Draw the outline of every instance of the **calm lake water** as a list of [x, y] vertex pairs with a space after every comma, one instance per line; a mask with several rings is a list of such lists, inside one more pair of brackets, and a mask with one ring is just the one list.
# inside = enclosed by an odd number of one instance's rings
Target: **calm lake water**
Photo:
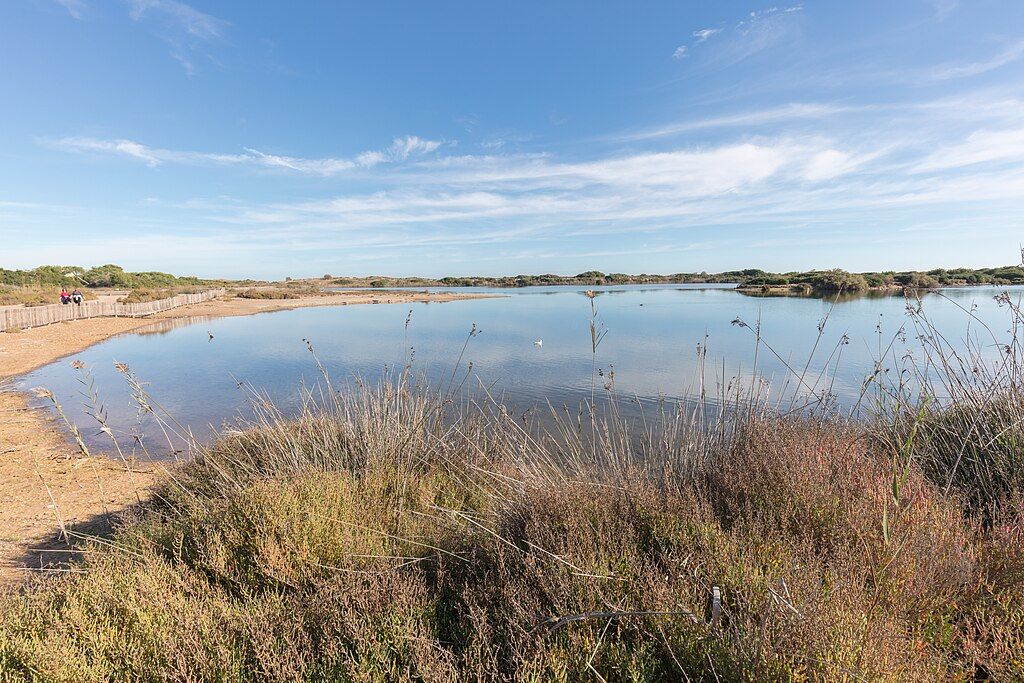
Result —
[[[91, 443], [104, 445], [82, 393], [84, 373], [70, 365], [75, 358], [86, 363], [114, 430], [130, 448], [137, 432], [157, 451], [159, 431], [151, 416], [140, 419], [124, 377], [115, 370], [114, 361], [126, 363], [158, 404], [201, 437], [247, 413], [247, 396], [237, 383], [246, 382], [289, 411], [296, 408], [302, 384], [315, 385], [321, 378], [303, 339], [311, 340], [318, 356], [339, 385], [361, 377], [372, 383], [389, 368], [402, 368], [412, 352], [413, 371], [436, 386], [446, 381], [474, 324], [479, 333], [470, 340], [457, 373], [460, 379], [471, 361], [474, 367], [466, 386], [478, 391], [481, 384], [514, 408], [545, 407], [546, 402], [575, 409], [591, 395], [590, 301], [582, 288], [540, 287], [495, 291], [501, 298], [429, 304], [318, 307], [240, 317], [165, 322], [138, 332], [117, 337], [22, 377], [19, 388], [46, 387], [52, 390]], [[601, 386], [613, 370], [616, 396], [646, 404], [692, 399], [698, 383], [698, 344], [707, 344], [707, 378], [712, 387], [721, 378], [749, 382], [754, 370], [755, 339], [752, 329], [733, 324], [738, 317], [753, 326], [759, 318], [763, 337], [782, 359], [762, 347], [757, 355], [757, 369], [779, 392], [788, 373], [787, 364], [802, 370], [815, 343], [820, 322], [832, 310], [807, 376], [815, 378], [828, 362], [828, 382], [841, 405], [854, 405], [880, 351], [908, 321], [903, 296], [866, 297], [837, 302], [810, 298], [769, 298], [745, 296], [728, 286], [604, 286], [595, 301], [601, 327], [608, 332], [597, 350], [598, 396], [608, 396]], [[1001, 290], [1020, 298], [1024, 291], [1017, 288], [964, 288], [926, 295], [924, 306], [932, 323], [951, 340], [965, 340], [970, 309], [1000, 337], [1008, 335], [1009, 314], [993, 300]], [[892, 358], [917, 345], [911, 328], [905, 342], [897, 342]], [[980, 338], [996, 352], [991, 338]]]

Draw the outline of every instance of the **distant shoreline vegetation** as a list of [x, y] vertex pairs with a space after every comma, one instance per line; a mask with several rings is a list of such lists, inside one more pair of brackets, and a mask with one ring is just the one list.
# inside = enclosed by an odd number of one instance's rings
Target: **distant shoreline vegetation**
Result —
[[531, 286], [659, 284], [697, 284], [736, 283], [738, 289], [748, 292], [787, 295], [839, 292], [849, 293], [911, 289], [923, 290], [955, 286], [1024, 284], [1024, 266], [1004, 266], [1000, 267], [973, 269], [963, 268], [922, 271], [892, 271], [852, 273], [839, 269], [775, 273], [757, 269], [749, 269], [711, 273], [638, 274], [606, 273], [593, 270], [570, 276], [552, 274], [493, 277], [480, 276], [432, 278], [408, 277], [400, 278], [379, 276], [363, 277], [336, 277], [325, 275], [321, 280], [329, 285], [378, 288], [430, 286], [515, 288]]
[[[597, 286], [643, 284], [736, 284], [738, 290], [751, 295], [802, 295], [923, 290], [955, 286], [1024, 284], [1024, 265], [974, 269], [961, 268], [920, 271], [888, 271], [853, 273], [840, 269], [784, 272], [778, 273], [753, 268], [715, 273], [701, 272], [682, 272], [670, 274], [643, 274], [608, 273], [592, 270], [573, 275], [542, 274], [536, 275], [443, 277], [439, 278], [374, 276], [352, 277], [325, 275], [319, 278], [283, 279], [288, 287], [331, 286], [382, 288], [407, 287], [471, 287], [516, 288], [535, 286]], [[158, 271], [130, 272], [114, 264], [91, 267], [46, 265], [26, 270], [0, 269], [0, 292], [13, 300], [17, 290], [63, 287], [128, 289], [133, 290], [164, 290], [186, 287], [269, 284], [261, 280], [205, 279], [193, 276], [179, 276]]]
[[235, 281], [219, 279], [204, 279], [192, 276], [178, 276], [158, 271], [129, 272], [114, 263], [93, 267], [46, 265], [26, 270], [13, 270], [0, 268], [0, 306], [24, 305], [33, 306], [56, 303], [56, 290], [64, 288], [81, 290], [86, 300], [96, 299], [96, 295], [91, 290], [113, 289], [118, 290], [129, 290], [128, 294], [120, 299], [121, 303], [140, 303], [169, 297], [178, 294], [195, 292], [205, 288], [233, 285], [249, 285], [252, 281]]
[[178, 276], [158, 271], [129, 272], [114, 264], [107, 264], [93, 267], [46, 265], [27, 270], [12, 270], [0, 268], [0, 285], [22, 287], [78, 287], [126, 289], [213, 285], [221, 285], [239, 282], [225, 279], [204, 279], [192, 276]]

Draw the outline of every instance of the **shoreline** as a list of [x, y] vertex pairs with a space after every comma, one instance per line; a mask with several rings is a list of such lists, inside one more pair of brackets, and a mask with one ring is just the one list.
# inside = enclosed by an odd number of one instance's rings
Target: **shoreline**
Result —
[[12, 379], [45, 365], [64, 359], [113, 337], [159, 325], [161, 321], [244, 316], [310, 307], [414, 303], [438, 303], [490, 297], [495, 295], [401, 291], [354, 291], [281, 300], [222, 298], [178, 308], [141, 318], [97, 317], [10, 332], [0, 332], [0, 495], [6, 502], [0, 509], [0, 588], [18, 585], [32, 569], [42, 570], [49, 564], [68, 559], [68, 545], [59, 532], [97, 533], [116, 521], [117, 514], [146, 497], [150, 488], [159, 481], [167, 466], [160, 463], [123, 463], [100, 452], [86, 458], [68, 437], [66, 427], [46, 408], [35, 406], [31, 396], [8, 385]]

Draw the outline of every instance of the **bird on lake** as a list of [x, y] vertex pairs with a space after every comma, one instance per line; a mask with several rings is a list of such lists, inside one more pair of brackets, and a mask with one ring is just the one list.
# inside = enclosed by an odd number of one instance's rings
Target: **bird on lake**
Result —
[[543, 345], [543, 340], [541, 339], [534, 341], [534, 345], [538, 347], [542, 347]]
[[213, 336], [212, 332], [208, 331], [208, 342], [213, 340], [214, 338], [214, 334]]

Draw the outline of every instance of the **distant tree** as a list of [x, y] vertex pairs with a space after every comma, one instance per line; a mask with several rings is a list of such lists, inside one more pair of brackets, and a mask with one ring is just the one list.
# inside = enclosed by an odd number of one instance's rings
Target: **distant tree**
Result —
[[940, 287], [940, 282], [930, 274], [921, 272], [912, 272], [901, 274], [896, 278], [903, 286], [909, 289], [931, 289]]
[[116, 287], [129, 288], [135, 286], [136, 282], [130, 274], [125, 272], [122, 267], [112, 264], [108, 264], [92, 268], [85, 272], [82, 277], [86, 285], [90, 287]]
[[865, 273], [864, 276], [869, 286], [874, 288], [891, 287], [895, 281], [892, 273], [886, 273]]
[[789, 278], [779, 275], [766, 275], [759, 277], [755, 277], [745, 281], [744, 285], [753, 286], [784, 286], [790, 284]]
[[578, 279], [602, 279], [606, 276], [602, 271], [591, 270], [579, 274], [575, 276]]
[[810, 283], [815, 290], [826, 292], [860, 292], [868, 289], [868, 282], [863, 275], [851, 273], [840, 269], [834, 269], [814, 274], [810, 279]]
[[329, 280], [333, 279], [332, 275], [328, 273], [329, 274], [324, 274], [322, 277], [323, 280]]

